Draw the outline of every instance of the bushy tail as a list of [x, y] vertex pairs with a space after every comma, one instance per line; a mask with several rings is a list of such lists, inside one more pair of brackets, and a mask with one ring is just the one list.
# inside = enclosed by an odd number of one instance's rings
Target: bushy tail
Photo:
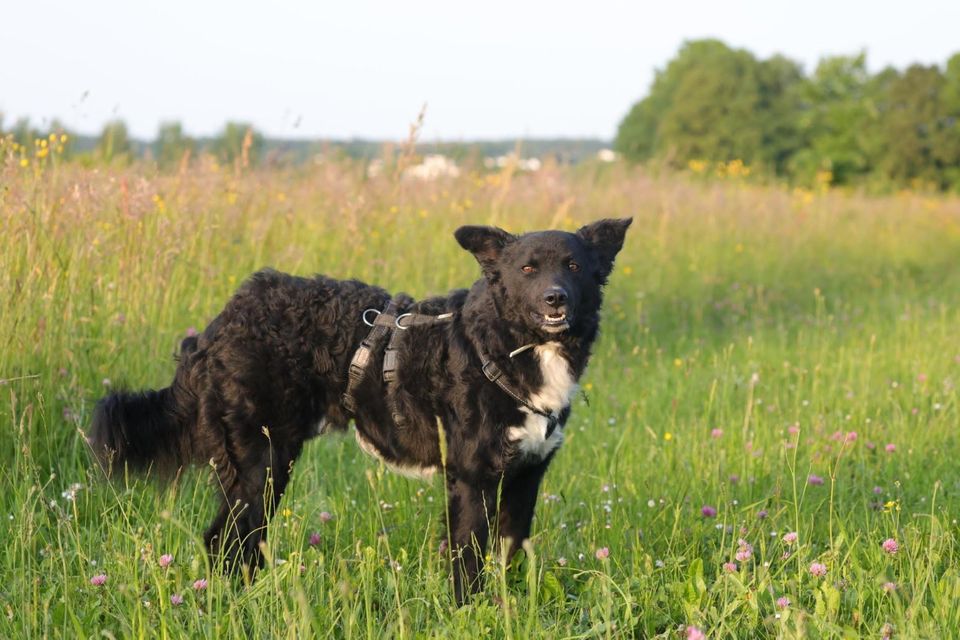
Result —
[[179, 420], [173, 386], [159, 390], [136, 392], [119, 392], [108, 395], [99, 401], [94, 411], [89, 437], [90, 445], [105, 470], [121, 469], [126, 465], [135, 470], [142, 471], [151, 468], [167, 474], [189, 462], [189, 448], [188, 435]]

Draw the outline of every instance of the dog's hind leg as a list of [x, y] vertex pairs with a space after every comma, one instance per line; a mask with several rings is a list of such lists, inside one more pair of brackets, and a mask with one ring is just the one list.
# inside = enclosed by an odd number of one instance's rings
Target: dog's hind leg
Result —
[[222, 555], [225, 570], [229, 572], [240, 572], [244, 567], [253, 572], [262, 565], [261, 545], [266, 541], [267, 525], [285, 490], [289, 480], [292, 463], [301, 447], [274, 449], [265, 442], [263, 447], [257, 451], [249, 451], [236, 473], [225, 473], [220, 476], [225, 502], [204, 536], [211, 555], [215, 560]]

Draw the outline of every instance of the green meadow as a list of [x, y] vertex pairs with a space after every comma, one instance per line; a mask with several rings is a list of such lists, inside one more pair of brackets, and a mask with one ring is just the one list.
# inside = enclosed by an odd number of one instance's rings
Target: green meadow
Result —
[[[400, 169], [372, 178], [351, 161], [246, 170], [201, 159], [165, 174], [146, 164], [84, 166], [50, 157], [24, 166], [8, 154], [0, 176], [0, 638], [154, 638], [697, 638], [934, 638], [960, 635], [960, 441], [960, 199], [912, 191], [876, 198], [837, 189], [799, 190], [753, 184], [737, 172], [664, 174], [621, 165], [546, 166], [538, 173], [465, 171], [459, 178], [423, 182], [399, 179]], [[204, 327], [248, 274], [264, 265], [295, 273], [355, 277], [419, 297], [470, 285], [479, 268], [451, 237], [461, 223], [497, 224], [513, 231], [577, 227], [600, 216], [635, 219], [607, 290], [601, 336], [567, 428], [567, 440], [546, 477], [526, 557], [512, 567], [491, 556], [482, 593], [467, 606], [455, 609], [443, 541], [444, 487], [392, 475], [360, 451], [350, 436], [332, 435], [309, 442], [269, 532], [268, 565], [251, 585], [210, 568], [199, 536], [216, 509], [216, 486], [209, 467], [188, 468], [171, 483], [128, 475], [106, 482], [82, 438], [96, 400], [111, 388], [164, 387], [172, 380], [174, 351], [187, 332]]]

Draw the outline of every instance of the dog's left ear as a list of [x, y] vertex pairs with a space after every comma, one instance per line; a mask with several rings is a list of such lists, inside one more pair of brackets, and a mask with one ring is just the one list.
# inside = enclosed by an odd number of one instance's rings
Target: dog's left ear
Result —
[[600, 275], [601, 282], [605, 283], [612, 270], [615, 257], [622, 248], [626, 232], [632, 222], [632, 217], [622, 219], [603, 219], [582, 227], [577, 231], [577, 235], [596, 251], [600, 261]]
[[454, 235], [460, 246], [472, 253], [485, 271], [492, 267], [500, 255], [504, 247], [517, 238], [499, 227], [483, 226], [462, 226], [455, 231]]

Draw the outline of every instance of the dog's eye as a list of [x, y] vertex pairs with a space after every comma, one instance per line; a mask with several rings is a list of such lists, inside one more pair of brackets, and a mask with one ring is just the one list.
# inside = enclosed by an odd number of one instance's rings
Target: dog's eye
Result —
[[521, 272], [529, 274], [532, 273], [536, 271], [536, 267], [535, 267], [531, 265], [525, 265], [521, 268]]
[[575, 272], [579, 271], [581, 267], [577, 262], [571, 261], [568, 265], [569, 270]]

